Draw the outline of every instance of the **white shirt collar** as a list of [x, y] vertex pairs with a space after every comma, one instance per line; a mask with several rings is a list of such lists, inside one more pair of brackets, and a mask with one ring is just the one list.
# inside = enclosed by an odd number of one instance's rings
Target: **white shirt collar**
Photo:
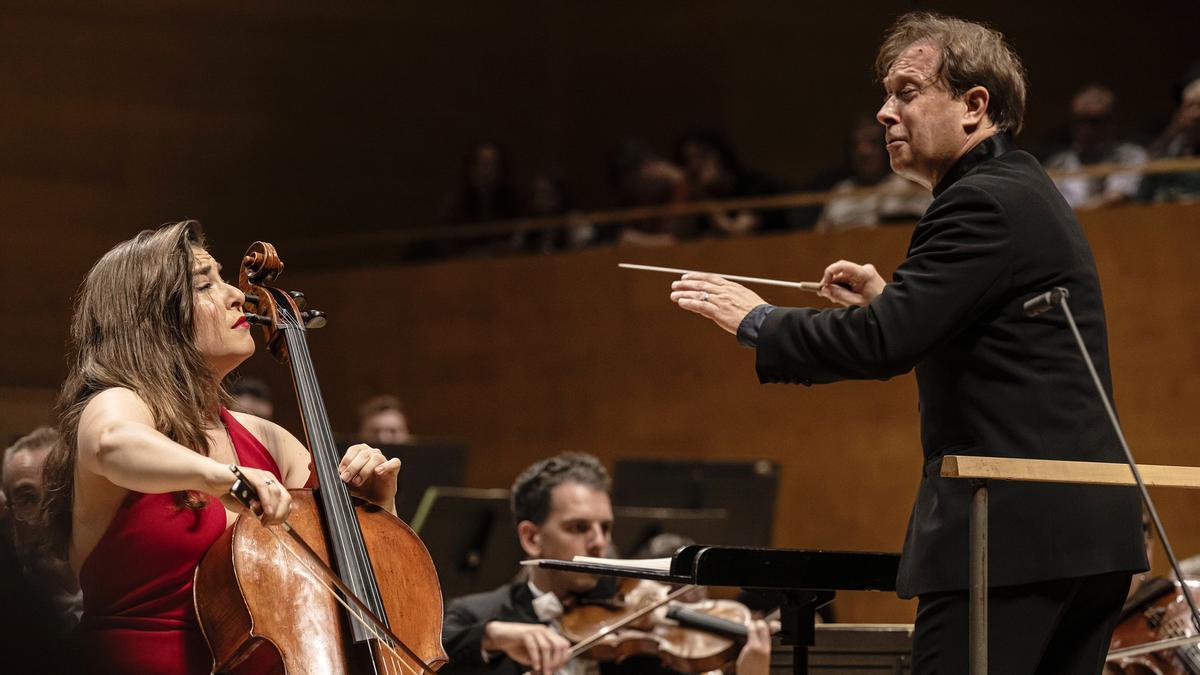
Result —
[[554, 593], [543, 591], [536, 586], [531, 580], [527, 584], [533, 596], [533, 607], [535, 614], [539, 621], [548, 622], [555, 622], [564, 612], [564, 608], [560, 600]]

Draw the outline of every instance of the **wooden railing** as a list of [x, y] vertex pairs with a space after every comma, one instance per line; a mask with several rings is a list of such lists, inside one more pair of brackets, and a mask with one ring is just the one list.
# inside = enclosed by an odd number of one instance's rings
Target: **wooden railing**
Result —
[[[326, 253], [332, 250], [360, 250], [399, 247], [417, 242], [444, 240], [459, 240], [521, 232], [533, 232], [568, 227], [582, 223], [602, 225], [665, 217], [707, 214], [716, 211], [768, 210], [820, 206], [833, 199], [873, 194], [877, 189], [872, 186], [850, 190], [793, 193], [717, 200], [692, 201], [687, 203], [580, 211], [549, 217], [523, 218], [464, 224], [445, 224], [312, 238], [297, 243], [297, 253], [319, 252]], [[1090, 165], [1077, 170], [1048, 172], [1052, 178], [1099, 177], [1120, 173], [1135, 173], [1144, 175], [1200, 171], [1200, 158], [1160, 159], [1136, 165], [1110, 163]], [[921, 194], [925, 190], [914, 184], [913, 194]]]

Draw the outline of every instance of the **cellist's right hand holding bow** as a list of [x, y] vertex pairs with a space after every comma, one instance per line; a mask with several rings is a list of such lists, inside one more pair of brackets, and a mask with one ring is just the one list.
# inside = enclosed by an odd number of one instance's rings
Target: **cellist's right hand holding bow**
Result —
[[[287, 489], [271, 472], [248, 467], [238, 466], [240, 472], [253, 487], [257, 493], [259, 510], [256, 514], [264, 525], [278, 524], [286, 520], [292, 509], [292, 499]], [[223, 504], [231, 511], [238, 512], [246, 510], [230, 493], [230, 489], [239, 477], [226, 465], [214, 462], [217, 466], [213, 471], [210, 493], [219, 496]]]
[[532, 672], [549, 675], [565, 665], [571, 645], [569, 641], [546, 625], [492, 621], [486, 624], [481, 645], [485, 652], [503, 652], [517, 662], [530, 667]]

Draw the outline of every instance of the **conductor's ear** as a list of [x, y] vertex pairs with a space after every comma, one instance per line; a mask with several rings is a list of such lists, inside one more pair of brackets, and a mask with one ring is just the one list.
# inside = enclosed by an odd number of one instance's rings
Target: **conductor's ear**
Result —
[[532, 521], [524, 520], [517, 524], [517, 531], [519, 542], [527, 557], [532, 558], [538, 558], [542, 557], [541, 536], [540, 527]]
[[963, 128], [968, 134], [973, 132], [982, 125], [991, 126], [992, 122], [988, 113], [988, 107], [990, 100], [990, 94], [984, 86], [975, 86], [965, 92], [962, 97], [965, 107], [962, 119]]

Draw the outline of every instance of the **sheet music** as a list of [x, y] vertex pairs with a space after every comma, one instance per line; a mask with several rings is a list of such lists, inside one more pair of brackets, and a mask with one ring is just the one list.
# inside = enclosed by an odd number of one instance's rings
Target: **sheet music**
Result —
[[582, 556], [575, 556], [572, 561], [602, 566], [610, 566], [616, 568], [628, 568], [658, 571], [666, 573], [670, 571], [672, 558], [668, 557], [649, 559], [623, 559], [601, 558]]
[[[665, 573], [670, 573], [671, 557], [650, 559], [623, 559], [601, 558], [582, 556], [575, 556], [571, 562], [585, 564], [595, 567], [609, 569], [615, 572], [623, 570], [638, 570]], [[544, 559], [523, 560], [521, 565], [534, 566], [540, 566]]]

